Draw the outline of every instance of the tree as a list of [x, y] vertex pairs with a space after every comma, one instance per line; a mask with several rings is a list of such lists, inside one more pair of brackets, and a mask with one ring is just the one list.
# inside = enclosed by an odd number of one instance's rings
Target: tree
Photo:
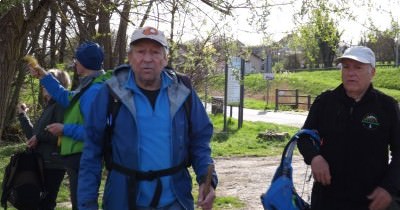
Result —
[[[230, 53], [228, 41], [223, 46], [223, 50], [217, 51], [211, 40], [217, 36], [222, 36], [228, 40], [233, 37], [230, 29], [224, 21], [236, 9], [251, 9], [255, 15], [252, 20], [255, 26], [255, 30], [266, 32], [262, 24], [269, 13], [267, 9], [272, 5], [254, 0], [244, 1], [234, 1], [222, 0], [212, 1], [206, 0], [184, 1], [172, 0], [159, 1], [149, 0], [140, 1], [118, 0], [103, 0], [99, 1], [87, 0], [78, 1], [74, 0], [3, 0], [0, 6], [0, 28], [2, 32], [0, 36], [0, 69], [1, 73], [0, 84], [0, 135], [14, 116], [14, 108], [17, 103], [20, 89], [25, 80], [26, 72], [22, 65], [21, 58], [27, 54], [33, 54], [45, 68], [55, 67], [62, 63], [66, 66], [71, 60], [75, 49], [82, 41], [98, 41], [105, 49], [105, 59], [104, 66], [108, 69], [125, 61], [127, 46], [126, 48], [127, 33], [129, 25], [139, 27], [149, 23], [165, 31], [166, 25], [169, 33], [168, 37], [171, 45], [170, 58], [170, 64], [191, 75], [195, 84], [202, 84], [202, 75], [206, 75], [214, 70], [215, 65], [220, 65], [219, 59], [226, 61]], [[187, 33], [191, 33], [199, 41], [184, 47], [189, 53], [184, 57], [189, 63], [184, 67], [179, 62], [179, 55], [183, 41], [182, 36]], [[116, 15], [119, 20], [117, 29], [109, 27], [114, 25], [112, 17]], [[78, 78], [74, 73], [75, 82]], [[210, 24], [211, 28], [204, 28]], [[219, 15], [212, 16], [213, 12]]]
[[[0, 67], [1, 72], [0, 85], [0, 134], [3, 134], [6, 123], [10, 121], [14, 114], [15, 113], [9, 110], [15, 110], [15, 106], [17, 102], [22, 81], [25, 75], [25, 71], [22, 67], [21, 60], [26, 51], [26, 40], [30, 32], [42, 22], [43, 22], [52, 1], [50, 0], [42, 0], [29, 2], [32, 8], [29, 7], [21, 1], [14, 1], [13, 4], [2, 6], [0, 16], [0, 42]], [[2, 139], [0, 135], [0, 142]]]
[[324, 67], [331, 67], [337, 50], [341, 35], [337, 28], [336, 23], [331, 19], [327, 9], [325, 7], [323, 3], [320, 8], [315, 9], [311, 11], [310, 21], [299, 28], [297, 36], [295, 38], [295, 46], [302, 48], [307, 59], [307, 63], [312, 64], [317, 67], [319, 63], [323, 63]]

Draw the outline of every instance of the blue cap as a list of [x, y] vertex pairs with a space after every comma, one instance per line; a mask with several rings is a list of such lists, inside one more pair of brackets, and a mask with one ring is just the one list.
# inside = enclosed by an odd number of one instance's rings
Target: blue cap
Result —
[[100, 45], [94, 42], [86, 42], [82, 44], [76, 49], [75, 58], [86, 68], [90, 70], [101, 70], [104, 57], [104, 53], [102, 47], [101, 49]]

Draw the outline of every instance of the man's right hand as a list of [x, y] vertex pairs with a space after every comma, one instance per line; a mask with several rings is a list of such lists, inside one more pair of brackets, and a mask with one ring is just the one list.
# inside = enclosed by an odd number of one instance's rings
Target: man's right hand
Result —
[[40, 79], [44, 77], [47, 73], [43, 68], [38, 65], [36, 66], [28, 65], [28, 68], [31, 75], [36, 78]]
[[318, 182], [325, 186], [328, 185], [330, 185], [331, 181], [331, 178], [329, 166], [328, 162], [320, 155], [318, 155], [314, 157], [311, 162], [311, 167], [314, 179]]

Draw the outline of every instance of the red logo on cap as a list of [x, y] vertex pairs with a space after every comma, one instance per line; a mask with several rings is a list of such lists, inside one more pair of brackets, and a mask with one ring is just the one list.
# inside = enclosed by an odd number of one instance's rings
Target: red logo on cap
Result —
[[143, 34], [147, 36], [150, 35], [158, 35], [158, 30], [152, 27], [147, 27], [143, 29]]

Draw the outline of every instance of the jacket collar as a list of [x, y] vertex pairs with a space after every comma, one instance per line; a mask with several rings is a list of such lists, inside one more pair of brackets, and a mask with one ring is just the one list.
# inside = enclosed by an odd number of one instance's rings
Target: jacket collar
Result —
[[357, 102], [352, 98], [348, 96], [347, 95], [345, 90], [343, 84], [339, 85], [334, 91], [334, 93], [335, 97], [344, 102], [355, 104], [353, 103], [365, 103], [373, 99], [375, 94], [375, 90], [373, 87], [372, 83], [371, 83], [361, 100]]

